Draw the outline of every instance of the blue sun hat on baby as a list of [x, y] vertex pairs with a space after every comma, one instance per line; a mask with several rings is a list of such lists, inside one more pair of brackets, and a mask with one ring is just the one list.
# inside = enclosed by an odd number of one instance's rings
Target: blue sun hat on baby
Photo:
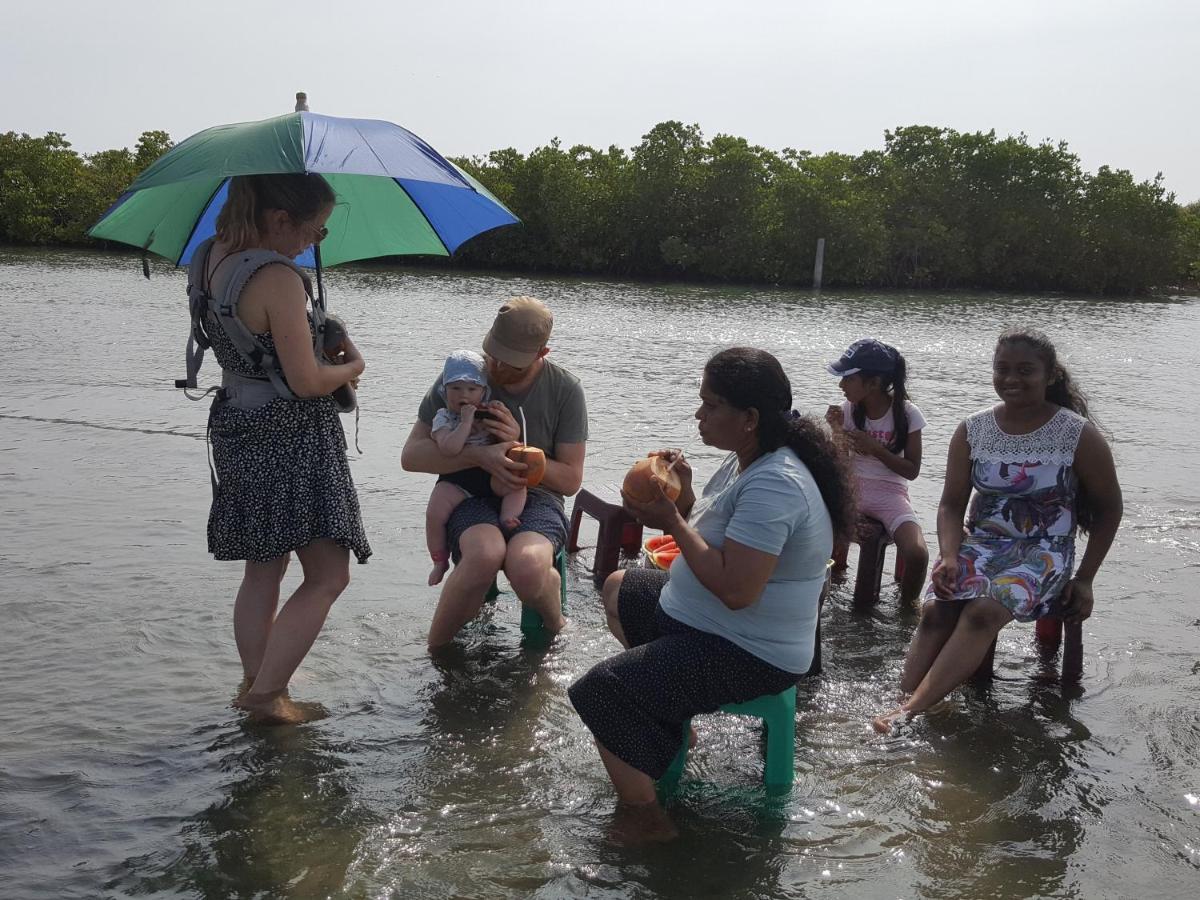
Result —
[[443, 368], [441, 382], [438, 386], [438, 393], [444, 401], [446, 396], [445, 385], [457, 382], [469, 382], [482, 386], [484, 390], [483, 402], [488, 402], [490, 394], [484, 359], [481, 355], [469, 350], [458, 350], [448, 355]]

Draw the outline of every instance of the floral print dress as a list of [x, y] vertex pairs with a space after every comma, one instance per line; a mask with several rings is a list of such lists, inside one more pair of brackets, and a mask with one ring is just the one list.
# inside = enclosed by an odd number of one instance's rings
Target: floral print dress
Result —
[[973, 494], [966, 522], [968, 532], [959, 550], [957, 587], [953, 599], [962, 601], [990, 596], [1010, 610], [1016, 620], [1029, 622], [1047, 615], [1073, 572], [1075, 550], [1077, 477], [1073, 470], [1074, 456], [1086, 419], [1062, 407], [1047, 423], [1029, 434], [1011, 435], [1001, 430], [991, 408], [968, 417], [965, 423], [970, 451]]

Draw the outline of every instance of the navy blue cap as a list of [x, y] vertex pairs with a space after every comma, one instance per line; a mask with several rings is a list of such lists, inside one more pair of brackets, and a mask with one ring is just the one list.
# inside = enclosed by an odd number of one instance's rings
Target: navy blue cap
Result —
[[838, 360], [826, 366], [828, 372], [839, 377], [844, 377], [860, 373], [881, 374], [894, 374], [898, 354], [895, 349], [875, 339], [865, 338], [852, 343]]

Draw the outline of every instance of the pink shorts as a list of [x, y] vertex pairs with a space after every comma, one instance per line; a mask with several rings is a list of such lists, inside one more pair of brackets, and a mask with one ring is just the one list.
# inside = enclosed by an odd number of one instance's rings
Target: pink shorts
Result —
[[906, 485], [880, 479], [860, 479], [858, 483], [858, 508], [860, 515], [868, 516], [881, 522], [890, 536], [894, 536], [896, 529], [906, 522], [920, 523], [911, 505]]

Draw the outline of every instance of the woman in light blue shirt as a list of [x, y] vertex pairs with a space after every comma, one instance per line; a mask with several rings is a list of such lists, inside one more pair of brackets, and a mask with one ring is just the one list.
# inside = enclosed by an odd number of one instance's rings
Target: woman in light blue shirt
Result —
[[684, 489], [674, 504], [664, 494], [646, 505], [625, 497], [626, 508], [646, 525], [673, 535], [681, 551], [669, 574], [635, 569], [614, 573], [605, 585], [604, 597], [610, 628], [626, 650], [596, 666], [568, 689], [571, 701], [596, 738], [601, 757], [623, 804], [656, 805], [654, 782], [664, 774], [682, 742], [684, 723], [694, 715], [790, 688], [811, 666], [820, 594], [834, 537], [848, 537], [855, 520], [848, 469], [821, 423], [793, 412], [790, 384], [776, 358], [753, 348], [734, 348], [717, 353], [705, 367], [696, 419], [705, 444], [730, 451], [737, 465], [725, 465], [704, 491], [703, 508], [689, 525], [687, 517], [696, 504], [689, 465], [681, 459], [676, 466]]

